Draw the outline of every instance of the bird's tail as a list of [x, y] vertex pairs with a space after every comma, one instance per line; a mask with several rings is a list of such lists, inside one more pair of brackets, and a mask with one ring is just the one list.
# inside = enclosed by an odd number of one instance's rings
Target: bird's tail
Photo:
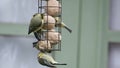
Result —
[[68, 65], [65, 63], [55, 63], [52, 65]]
[[51, 65], [46, 65], [46, 66], [55, 68], [57, 66]]
[[71, 33], [73, 31], [70, 29], [66, 26], [63, 27], [66, 29]]
[[63, 22], [61, 22], [61, 26], [68, 30], [71, 34], [72, 30], [66, 26]]

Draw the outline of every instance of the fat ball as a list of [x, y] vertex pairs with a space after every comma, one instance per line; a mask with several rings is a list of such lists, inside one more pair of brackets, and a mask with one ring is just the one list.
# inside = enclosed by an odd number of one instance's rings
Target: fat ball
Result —
[[42, 41], [35, 42], [33, 43], [33, 47], [37, 48], [36, 49], [41, 51], [42, 52], [46, 52], [50, 53], [51, 51], [51, 45], [49, 41], [47, 40], [40, 40]]
[[43, 18], [44, 22], [43, 29], [48, 30], [54, 29], [55, 27], [55, 22], [56, 22], [54, 18], [53, 17], [49, 15], [45, 15]]
[[55, 45], [61, 41], [61, 34], [55, 31], [55, 29], [51, 29], [53, 30], [49, 30], [49, 31], [45, 33], [45, 39], [49, 40], [51, 44], [51, 45]]
[[56, 0], [48, 0], [47, 5], [45, 8], [45, 12], [50, 15], [54, 17], [58, 16], [59, 14], [60, 16], [61, 10], [61, 4]]

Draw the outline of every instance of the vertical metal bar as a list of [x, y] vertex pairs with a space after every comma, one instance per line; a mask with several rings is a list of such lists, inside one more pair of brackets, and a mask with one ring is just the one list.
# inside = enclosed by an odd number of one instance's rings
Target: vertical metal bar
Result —
[[38, 14], [39, 12], [39, 0], [38, 1]]
[[42, 13], [42, 8], [43, 10], [42, 5], [42, 0], [41, 1], [40, 5], [41, 9], [40, 7], [40, 13]]
[[[61, 24], [62, 22], [62, 0], [61, 1], [61, 8], [60, 6], [61, 12], [60, 10], [61, 14], [60, 12], [61, 16]], [[60, 51], [61, 49], [61, 40], [60, 42]], [[60, 29], [61, 31], [61, 36], [62, 34], [62, 28]]]
[[[62, 21], [62, 0], [59, 0], [59, 4], [60, 3], [58, 7], [60, 10], [59, 19], [60, 17], [60, 22], [59, 23], [63, 22]], [[61, 27], [62, 26], [58, 27], [58, 32], [61, 34], [58, 36], [62, 35], [62, 31]], [[58, 46], [59, 51], [61, 51], [61, 41], [63, 40], [59, 40], [59, 45], [58, 43], [59, 48]], [[60, 8], [60, 6], [61, 6], [61, 7]]]
[[[47, 3], [47, 23], [46, 21], [47, 25], [47, 49], [48, 47], [48, 0]], [[50, 7], [49, 6], [49, 8], [50, 8]]]
[[[58, 45], [58, 49], [57, 49], [59, 52], [60, 48], [60, 43], [59, 38], [60, 40], [59, 36], [61, 35], [58, 34], [58, 41], [59, 41]], [[58, 26], [58, 33], [61, 33], [60, 32], [60, 28]], [[58, 8], [59, 11], [59, 4], [54, 8]], [[59, 2], [59, 1], [58, 0], [58, 2]], [[58, 22], [59, 24], [59, 21]]]

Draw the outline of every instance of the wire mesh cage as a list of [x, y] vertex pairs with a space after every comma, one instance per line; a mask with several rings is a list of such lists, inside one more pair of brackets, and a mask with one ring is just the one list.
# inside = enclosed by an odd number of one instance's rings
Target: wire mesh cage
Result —
[[[38, 13], [43, 14], [45, 14], [47, 17], [47, 19], [45, 23], [44, 24], [46, 25], [46, 29], [48, 30], [44, 31], [44, 37], [47, 41], [47, 47], [49, 47], [49, 40], [51, 43], [52, 47], [51, 51], [61, 51], [61, 36], [62, 32], [61, 25], [58, 24], [61, 24], [62, 20], [62, 6], [61, 8], [62, 4], [62, 0], [57, 0], [58, 4], [57, 5], [53, 3], [51, 6], [49, 3], [50, 0], [38, 0]], [[54, 27], [55, 31], [50, 30], [48, 25], [52, 25], [54, 23], [50, 23], [48, 22], [49, 20], [49, 16], [53, 17], [55, 20], [55, 29]], [[51, 10], [57, 9], [55, 11], [57, 12], [53, 14], [49, 13], [51, 11], [48, 9], [53, 9]], [[52, 40], [51, 42], [51, 38], [53, 38], [54, 37], [57, 39], [52, 39]], [[56, 20], [56, 18], [59, 18], [59, 21]], [[57, 27], [58, 26], [60, 27]], [[52, 43], [53, 42], [55, 43]]]

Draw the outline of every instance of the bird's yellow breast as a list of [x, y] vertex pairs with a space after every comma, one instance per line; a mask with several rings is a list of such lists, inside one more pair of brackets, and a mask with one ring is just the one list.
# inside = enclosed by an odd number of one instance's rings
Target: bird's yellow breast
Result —
[[42, 58], [40, 57], [43, 57], [44, 54], [43, 53], [39, 53], [38, 56], [38, 57]]

